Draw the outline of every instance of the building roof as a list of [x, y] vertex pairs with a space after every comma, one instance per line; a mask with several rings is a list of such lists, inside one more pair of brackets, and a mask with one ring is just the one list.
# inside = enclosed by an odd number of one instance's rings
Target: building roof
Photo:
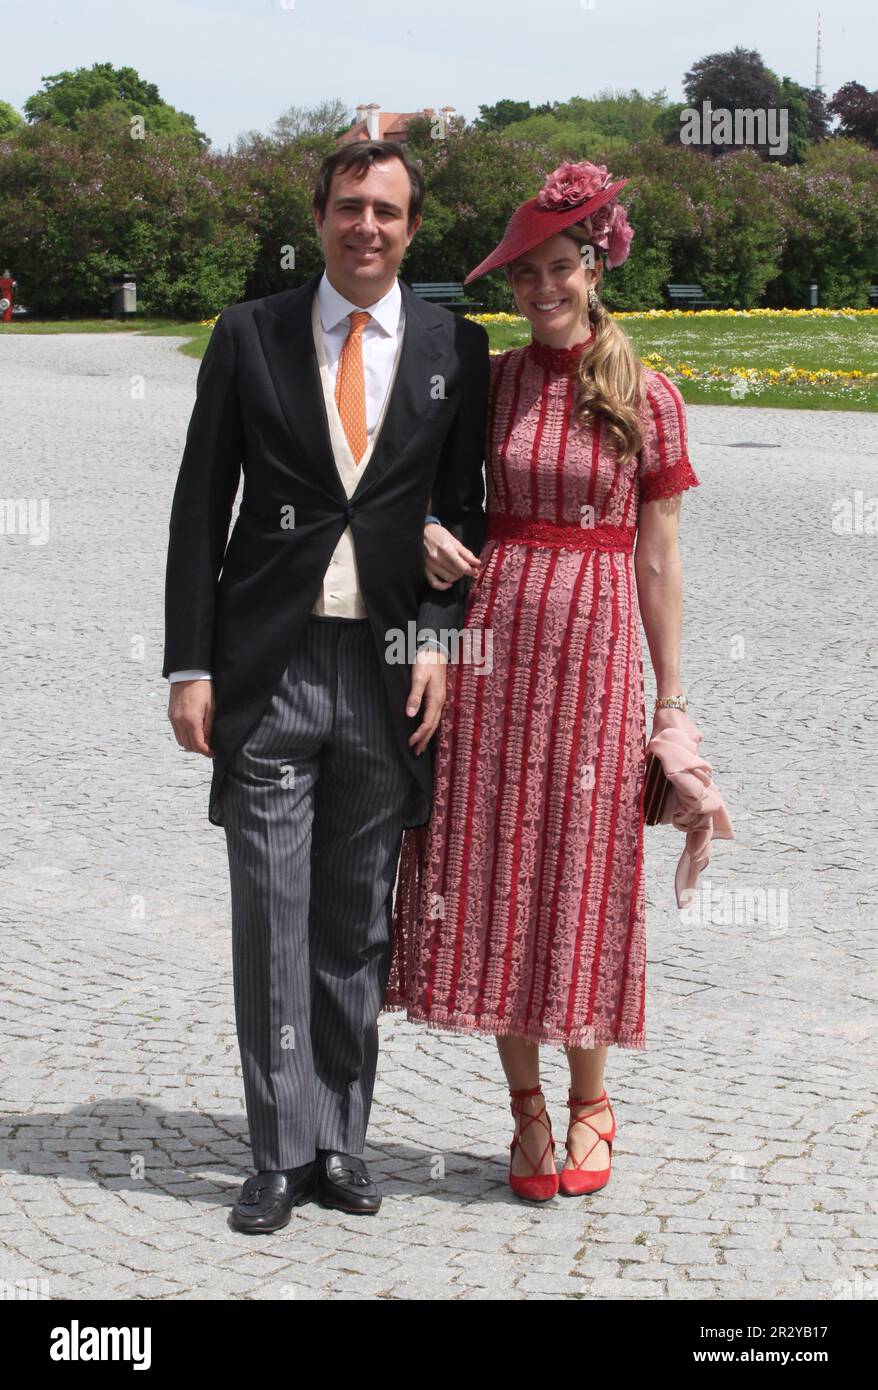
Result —
[[[369, 134], [368, 118], [357, 119], [348, 130], [338, 137], [338, 143], [345, 144], [357, 140], [368, 140], [374, 138], [384, 140], [404, 140], [409, 122], [415, 119], [425, 117], [434, 117], [438, 114], [432, 107], [418, 111], [401, 113], [382, 111], [376, 102], [357, 107], [358, 117], [361, 112], [374, 111], [377, 116], [377, 134], [373, 136]], [[453, 108], [445, 107], [440, 114], [447, 114], [453, 112]]]

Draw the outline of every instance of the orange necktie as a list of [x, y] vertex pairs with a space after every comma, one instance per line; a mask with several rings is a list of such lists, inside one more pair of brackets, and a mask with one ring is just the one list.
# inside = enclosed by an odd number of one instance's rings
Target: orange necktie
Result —
[[362, 333], [371, 316], [367, 311], [354, 311], [349, 316], [351, 326], [340, 355], [336, 374], [335, 397], [340, 416], [354, 459], [358, 463], [365, 452], [368, 440], [364, 374], [362, 348]]

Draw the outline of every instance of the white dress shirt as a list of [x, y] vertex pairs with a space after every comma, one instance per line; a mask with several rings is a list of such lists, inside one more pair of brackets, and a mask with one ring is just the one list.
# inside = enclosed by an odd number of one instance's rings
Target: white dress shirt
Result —
[[[383, 406], [394, 371], [397, 350], [402, 341], [405, 317], [399, 281], [395, 278], [390, 289], [380, 300], [364, 308], [372, 317], [364, 326], [362, 337], [368, 436], [370, 444]], [[333, 392], [335, 387], [339, 358], [350, 329], [350, 314], [363, 308], [345, 299], [332, 285], [325, 271], [315, 292], [322, 334], [322, 344]]]
[[[339, 358], [350, 329], [350, 314], [363, 308], [345, 299], [332, 285], [325, 270], [316, 291], [312, 308], [312, 326], [335, 462], [347, 495], [351, 496], [372, 452], [387, 407], [402, 348], [406, 315], [397, 278], [385, 295], [364, 309], [371, 315], [362, 332], [362, 348], [366, 406], [367, 448], [358, 464], [353, 458], [338, 413], [334, 395]], [[366, 615], [357, 571], [351, 526], [346, 527], [331, 558], [311, 613], [318, 615], [358, 618]], [[201, 669], [172, 671], [169, 682], [191, 679], [211, 679], [211, 673]], [[419, 646], [436, 646], [448, 656], [446, 645], [438, 641], [426, 641]]]

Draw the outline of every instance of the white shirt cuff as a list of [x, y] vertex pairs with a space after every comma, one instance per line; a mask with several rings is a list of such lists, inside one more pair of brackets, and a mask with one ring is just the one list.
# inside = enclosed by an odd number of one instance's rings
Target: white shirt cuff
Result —
[[434, 648], [442, 652], [450, 662], [450, 654], [446, 645], [437, 639], [427, 639], [420, 643], [417, 650], [420, 651], [430, 647]]

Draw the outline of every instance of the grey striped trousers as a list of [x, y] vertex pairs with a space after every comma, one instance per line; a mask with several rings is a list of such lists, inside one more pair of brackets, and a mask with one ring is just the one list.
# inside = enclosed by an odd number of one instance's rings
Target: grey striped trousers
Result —
[[363, 1152], [379, 1051], [377, 1020], [389, 972], [392, 899], [407, 804], [415, 785], [393, 731], [378, 653], [367, 621], [311, 617], [271, 703], [229, 763], [223, 787], [223, 814], [230, 868], [235, 1011], [253, 1159], [256, 1170], [281, 1170], [309, 1163], [318, 1147], [356, 1154]]

